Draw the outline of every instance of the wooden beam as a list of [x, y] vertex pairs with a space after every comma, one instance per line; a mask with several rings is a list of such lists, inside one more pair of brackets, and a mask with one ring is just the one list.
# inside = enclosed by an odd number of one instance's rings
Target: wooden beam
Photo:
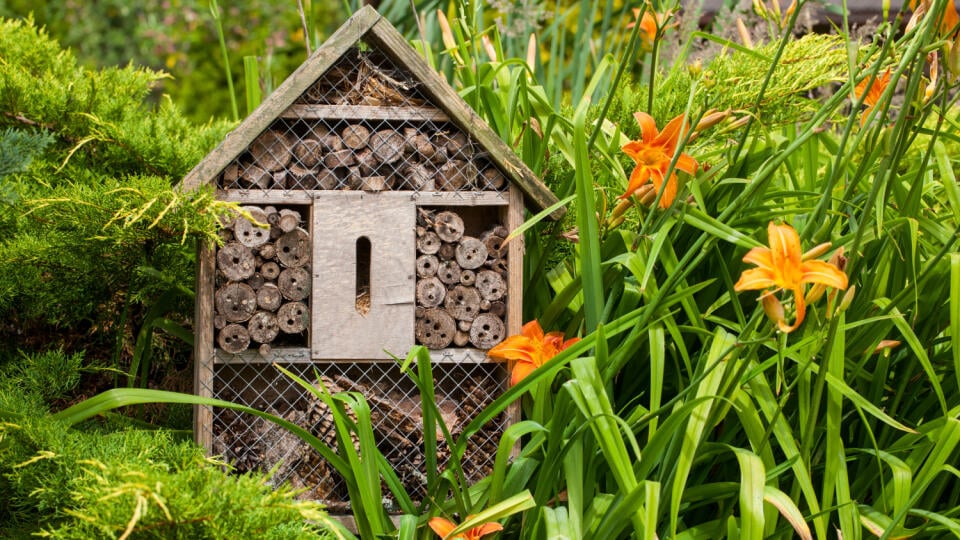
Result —
[[[202, 239], [198, 247], [198, 268], [196, 280], [196, 294], [194, 324], [194, 386], [196, 395], [203, 397], [214, 397], [214, 325], [213, 321], [215, 262], [215, 251], [212, 242]], [[194, 406], [194, 433], [197, 444], [205, 449], [208, 453], [212, 451], [212, 439], [213, 419], [211, 406]]]
[[423, 122], [427, 121], [440, 122], [450, 121], [448, 115], [440, 109], [428, 107], [394, 106], [343, 105], [293, 104], [281, 113], [280, 117], [288, 119], [337, 120], [381, 120]]

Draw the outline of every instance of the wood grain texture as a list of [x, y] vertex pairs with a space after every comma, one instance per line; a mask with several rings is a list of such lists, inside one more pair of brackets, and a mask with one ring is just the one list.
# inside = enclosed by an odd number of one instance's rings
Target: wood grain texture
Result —
[[[198, 265], [195, 288], [196, 296], [194, 323], [195, 342], [194, 347], [194, 393], [201, 397], [213, 397], [214, 333], [214, 307], [215, 249], [209, 242], [200, 242], [197, 255]], [[213, 412], [209, 406], [194, 406], [194, 420], [193, 429], [196, 443], [208, 452], [212, 451]]]
[[[390, 192], [371, 194], [360, 192], [329, 192], [327, 197], [318, 197], [314, 202], [314, 231], [323, 231], [314, 246], [312, 303], [313, 315], [312, 349], [315, 359], [324, 359], [334, 356], [341, 359], [389, 359], [384, 349], [402, 357], [413, 345], [414, 333], [415, 261], [415, 209], [408, 195]], [[365, 236], [370, 242], [369, 286], [370, 310], [366, 316], [357, 311], [357, 240]]]
[[293, 104], [281, 113], [281, 117], [291, 119], [346, 120], [385, 120], [419, 122], [429, 121], [438, 122], [445, 122], [450, 120], [445, 112], [440, 109], [429, 107], [391, 106], [351, 105], [347, 104], [326, 105], [315, 104]]
[[[520, 333], [523, 323], [523, 308], [522, 304], [523, 290], [523, 271], [524, 237], [520, 235], [509, 242], [506, 247], [508, 264], [507, 283], [509, 291], [506, 300], [506, 335], [510, 336]], [[511, 186], [509, 192], [510, 204], [506, 210], [504, 223], [509, 231], [513, 231], [524, 222], [524, 207], [522, 203], [522, 194], [515, 186]], [[509, 423], [513, 424], [521, 420], [520, 400], [517, 400], [505, 410]], [[519, 444], [515, 444], [511, 451], [513, 457], [519, 456]], [[505, 376], [508, 377], [513, 366], [511, 361]]]

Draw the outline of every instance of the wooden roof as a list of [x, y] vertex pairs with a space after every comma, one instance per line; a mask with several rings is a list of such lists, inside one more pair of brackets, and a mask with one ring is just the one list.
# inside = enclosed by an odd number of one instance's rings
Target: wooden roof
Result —
[[[368, 4], [353, 15], [255, 110], [184, 177], [180, 184], [181, 189], [192, 190], [213, 182], [229, 163], [242, 154], [260, 134], [278, 118], [333, 65], [361, 41], [390, 59], [422, 83], [421, 91], [446, 113], [452, 123], [468, 134], [486, 151], [493, 162], [524, 194], [527, 207], [534, 211], [541, 211], [557, 202], [557, 198], [439, 74], [429, 66], [398, 31]], [[550, 216], [555, 219], [562, 217], [564, 208], [560, 208]]]

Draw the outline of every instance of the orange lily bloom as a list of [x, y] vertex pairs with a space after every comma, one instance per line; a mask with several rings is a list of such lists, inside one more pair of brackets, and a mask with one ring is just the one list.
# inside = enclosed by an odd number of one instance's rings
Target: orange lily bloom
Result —
[[863, 125], [873, 109], [877, 104], [890, 81], [890, 67], [882, 74], [877, 76], [873, 81], [868, 77], [858, 83], [854, 90], [855, 96], [858, 100], [866, 94], [863, 98], [863, 104], [867, 106], [862, 113], [861, 118], [861, 125]]
[[[948, 37], [950, 33], [960, 22], [960, 15], [957, 10], [953, 0], [948, 0], [944, 10], [939, 21], [939, 29], [940, 37]], [[910, 21], [915, 23], [914, 18], [920, 18], [933, 7], [931, 0], [910, 0], [909, 4], [909, 8], [915, 12]]]
[[[494, 533], [502, 530], [504, 528], [498, 523], [493, 522], [491, 523], [485, 523], [450, 538], [447, 540], [478, 540], [485, 535]], [[428, 523], [431, 529], [442, 538], [446, 539], [448, 536], [458, 525], [442, 517], [433, 517]]]
[[734, 287], [736, 291], [776, 288], [764, 296], [771, 294], [777, 290], [793, 291], [796, 313], [794, 325], [789, 325], [781, 318], [776, 321], [781, 332], [788, 333], [797, 329], [805, 317], [804, 289], [806, 284], [811, 283], [821, 284], [838, 289], [846, 289], [848, 285], [848, 276], [834, 264], [817, 260], [803, 260], [799, 236], [794, 228], [786, 224], [780, 226], [771, 221], [768, 226], [768, 239], [770, 247], [757, 247], [750, 250], [742, 259], [759, 267], [744, 271]]
[[649, 8], [640, 16], [641, 8], [633, 8], [632, 10], [635, 21], [628, 24], [626, 28], [630, 29], [637, 25], [637, 19], [639, 19], [641, 45], [644, 50], [649, 50], [655, 41], [658, 29], [658, 18]]
[[511, 336], [491, 349], [486, 353], [491, 357], [515, 361], [511, 377], [511, 385], [517, 384], [532, 372], [546, 363], [560, 352], [577, 342], [580, 338], [572, 338], [565, 341], [563, 333], [559, 332], [552, 332], [545, 334], [538, 321], [534, 320], [527, 323], [522, 327], [521, 334]]
[[[655, 121], [649, 114], [637, 111], [634, 115], [641, 128], [641, 139], [629, 142], [622, 147], [623, 151], [635, 161], [636, 165], [630, 177], [627, 189], [619, 198], [628, 198], [650, 180], [658, 193], [666, 180], [666, 184], [658, 206], [668, 209], [677, 195], [677, 176], [675, 170], [665, 179], [670, 163], [676, 151], [680, 139], [685, 133], [682, 129], [685, 120], [683, 115], [677, 116], [666, 125], [662, 132], [658, 130]], [[692, 175], [696, 173], [699, 163], [686, 153], [680, 153], [674, 168]], [[690, 129], [689, 124], [685, 129]]]

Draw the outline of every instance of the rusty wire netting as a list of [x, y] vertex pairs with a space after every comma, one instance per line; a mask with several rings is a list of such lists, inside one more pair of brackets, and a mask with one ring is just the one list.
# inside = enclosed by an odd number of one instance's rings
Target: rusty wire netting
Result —
[[218, 179], [218, 188], [238, 190], [354, 190], [377, 191], [391, 190], [464, 192], [487, 191], [504, 193], [507, 188], [506, 178], [468, 134], [454, 126], [443, 111], [432, 104], [415, 80], [382, 54], [351, 49], [257, 138], [245, 152], [227, 166]]
[[[393, 362], [287, 364], [284, 368], [315, 384], [320, 380], [332, 392], [349, 391], [362, 393], [370, 406], [373, 428], [379, 450], [393, 466], [408, 493], [415, 499], [425, 495], [426, 478], [420, 398], [416, 387]], [[239, 472], [254, 470], [273, 471], [274, 483], [290, 482], [293, 487], [306, 489], [302, 496], [323, 501], [335, 512], [349, 510], [347, 489], [341, 477], [311, 447], [291, 433], [259, 417], [222, 408], [213, 408], [212, 451], [221, 455]], [[210, 393], [215, 397], [256, 408], [279, 416], [306, 429], [335, 449], [337, 443], [330, 411], [324, 403], [275, 368], [261, 364], [232, 363], [217, 365]], [[504, 390], [490, 381], [505, 380], [502, 363], [480, 363], [434, 364], [434, 373], [437, 401], [441, 417], [455, 438], [470, 420]], [[468, 481], [475, 482], [490, 472], [501, 432], [506, 426], [506, 416], [502, 414], [470, 439], [461, 463]], [[451, 455], [438, 429], [438, 465], [445, 466]], [[388, 490], [384, 486], [387, 508], [396, 509]]]

